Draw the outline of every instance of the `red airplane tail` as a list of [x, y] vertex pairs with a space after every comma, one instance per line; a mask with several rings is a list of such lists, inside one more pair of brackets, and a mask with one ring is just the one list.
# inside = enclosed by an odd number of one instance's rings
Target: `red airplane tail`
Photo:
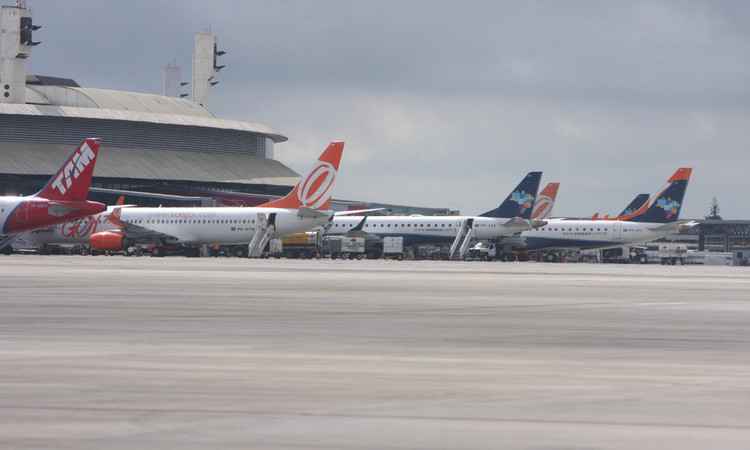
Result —
[[57, 172], [50, 180], [45, 187], [34, 196], [56, 201], [86, 201], [89, 191], [100, 146], [100, 140], [96, 138], [87, 138], [80, 145], [68, 158]]
[[560, 183], [556, 182], [552, 182], [547, 184], [537, 198], [534, 207], [531, 218], [534, 220], [542, 220], [546, 219], [550, 216], [555, 203]]
[[322, 210], [327, 210], [331, 208], [330, 202], [345, 143], [339, 141], [331, 143], [321, 155], [316, 163], [293, 189], [290, 193], [283, 198], [259, 205], [261, 207], [273, 207], [294, 209], [303, 208]]

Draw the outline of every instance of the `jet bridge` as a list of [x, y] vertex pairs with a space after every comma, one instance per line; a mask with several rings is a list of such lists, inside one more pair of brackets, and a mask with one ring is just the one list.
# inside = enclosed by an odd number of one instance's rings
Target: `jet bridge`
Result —
[[449, 256], [450, 260], [458, 259], [463, 260], [468, 250], [473, 237], [474, 231], [473, 226], [474, 222], [473, 218], [463, 219], [456, 236], [451, 246]]

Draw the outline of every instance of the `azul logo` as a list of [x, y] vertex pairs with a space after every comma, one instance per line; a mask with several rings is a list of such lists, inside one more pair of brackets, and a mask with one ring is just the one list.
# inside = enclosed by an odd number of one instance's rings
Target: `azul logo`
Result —
[[321, 207], [329, 200], [336, 176], [336, 170], [332, 164], [320, 160], [317, 165], [312, 169], [306, 179], [300, 183], [297, 192], [297, 196], [302, 206], [314, 209]]
[[57, 190], [60, 194], [65, 195], [67, 191], [72, 185], [74, 180], [78, 178], [88, 165], [97, 157], [88, 145], [85, 142], [82, 147], [72, 156], [64, 167], [60, 171], [52, 183], [52, 187]]
[[670, 219], [677, 215], [681, 206], [681, 203], [673, 200], [669, 198], [663, 199], [665, 198], [661, 198], [657, 201], [656, 206], [664, 210], [667, 218]]
[[527, 209], [532, 207], [534, 202], [534, 196], [523, 191], [516, 191], [511, 194], [511, 200], [517, 203], [521, 208], [521, 213]]

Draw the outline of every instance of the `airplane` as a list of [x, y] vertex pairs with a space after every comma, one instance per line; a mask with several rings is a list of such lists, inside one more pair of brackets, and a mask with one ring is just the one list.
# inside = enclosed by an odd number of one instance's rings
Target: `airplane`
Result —
[[0, 249], [7, 253], [12, 251], [10, 244], [22, 233], [99, 213], [106, 208], [104, 204], [87, 200], [101, 141], [96, 138], [86, 138], [71, 154], [56, 173], [40, 191], [30, 196], [0, 196]]
[[118, 207], [136, 207], [136, 205], [124, 205], [124, 196], [120, 196], [115, 205], [108, 206], [105, 211], [92, 215], [83, 217], [52, 226], [37, 229], [20, 234], [12, 244], [14, 250], [34, 250], [45, 252], [49, 250], [48, 246], [65, 246], [86, 245], [90, 244], [90, 236], [99, 232], [114, 230], [119, 226], [114, 222], [112, 215]]
[[559, 189], [560, 183], [556, 182], [551, 182], [546, 185], [537, 198], [534, 207], [531, 217], [532, 220], [544, 220], [550, 217], [555, 203], [557, 194]]
[[376, 236], [380, 238], [388, 236], [400, 236], [404, 238], [404, 245], [452, 243], [460, 233], [466, 233], [470, 229], [474, 239], [493, 239], [518, 233], [532, 228], [531, 216], [542, 174], [541, 172], [529, 172], [499, 207], [478, 216], [424, 216], [420, 215], [404, 216], [335, 216], [324, 232], [329, 236], [346, 235], [350, 233], [359, 233]]
[[[550, 217], [555, 203], [560, 183], [558, 182], [549, 182], [537, 197], [532, 211], [531, 218], [532, 222], [540, 223]], [[514, 235], [501, 237], [494, 242], [480, 241], [472, 248], [473, 251], [484, 252], [489, 255], [495, 252], [492, 258], [497, 256], [496, 249], [501, 248], [505, 249], [522, 248], [524, 245], [520, 233]]]
[[627, 244], [649, 242], [678, 231], [683, 225], [692, 226], [691, 222], [678, 220], [692, 169], [688, 168], [679, 168], [668, 180], [667, 186], [655, 196], [653, 201], [649, 202], [640, 214], [623, 219], [605, 220], [549, 219], [545, 225], [533, 230], [524, 231], [521, 235], [527, 249], [531, 250], [573, 248], [586, 249], [614, 247]]
[[196, 257], [199, 245], [251, 245], [255, 251], [262, 249], [270, 238], [307, 231], [327, 224], [334, 213], [330, 210], [332, 193], [344, 148], [344, 142], [332, 142], [321, 155], [315, 165], [285, 197], [254, 207], [214, 207], [114, 208], [107, 220], [112, 223], [113, 227], [91, 234], [89, 239], [92, 250], [107, 251], [121, 251], [137, 244], [148, 244], [153, 246], [152, 256], [161, 256], [165, 247], [172, 245], [187, 246]]

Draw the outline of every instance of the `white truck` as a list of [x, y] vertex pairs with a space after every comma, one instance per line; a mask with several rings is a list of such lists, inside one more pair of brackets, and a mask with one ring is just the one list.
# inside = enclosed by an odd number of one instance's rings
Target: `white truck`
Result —
[[326, 239], [331, 258], [335, 259], [339, 258], [344, 259], [361, 259], [365, 257], [366, 247], [366, 239], [362, 237], [332, 236]]
[[667, 243], [659, 245], [658, 256], [659, 260], [662, 265], [675, 265], [679, 262], [680, 266], [686, 264], [688, 253], [688, 249], [686, 245], [682, 244], [671, 244]]
[[399, 260], [403, 259], [404, 255], [404, 238], [401, 236], [390, 236], [383, 238], [383, 257], [386, 258], [399, 259]]
[[469, 249], [465, 259], [470, 260], [491, 261], [497, 259], [497, 247], [495, 243], [487, 243], [479, 242]]

